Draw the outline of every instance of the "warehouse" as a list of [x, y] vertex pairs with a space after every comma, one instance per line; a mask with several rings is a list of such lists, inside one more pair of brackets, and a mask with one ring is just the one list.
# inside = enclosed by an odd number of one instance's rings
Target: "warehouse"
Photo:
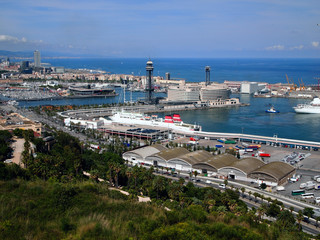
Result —
[[147, 157], [146, 156], [145, 162], [152, 165], [156, 166], [165, 167], [169, 167], [168, 165], [168, 161], [171, 159], [173, 159], [182, 155], [188, 154], [189, 152], [187, 149], [183, 148], [174, 148], [172, 149], [165, 149], [161, 151]]
[[193, 167], [194, 164], [205, 161], [211, 157], [213, 156], [208, 152], [204, 150], [198, 150], [200, 151], [190, 152], [188, 153], [172, 159], [168, 161], [168, 167], [170, 167], [179, 170], [185, 171], [189, 171], [190, 172], [194, 170]]
[[130, 151], [126, 152], [122, 155], [123, 159], [135, 165], [138, 164], [144, 164], [146, 163], [146, 159], [147, 157], [160, 152], [167, 149], [167, 148], [159, 144], [155, 144], [155, 145], [148, 146], [137, 149]]
[[212, 156], [204, 161], [202, 161], [193, 165], [193, 168], [203, 173], [209, 173], [218, 172], [219, 169], [233, 164], [234, 162], [239, 161], [237, 158], [230, 154], [220, 154], [222, 155], [218, 155]]
[[253, 171], [265, 165], [266, 164], [262, 161], [258, 159], [254, 158], [244, 158], [244, 159], [237, 161], [236, 161], [232, 164], [228, 166], [220, 168], [218, 172], [228, 177], [228, 178], [236, 180], [251, 181], [248, 177], [249, 174]]
[[288, 178], [292, 177], [295, 172], [295, 168], [288, 164], [283, 162], [271, 162], [253, 171], [249, 174], [249, 178], [257, 179], [259, 182], [259, 184], [263, 182], [267, 184], [268, 185], [280, 185], [286, 182]]

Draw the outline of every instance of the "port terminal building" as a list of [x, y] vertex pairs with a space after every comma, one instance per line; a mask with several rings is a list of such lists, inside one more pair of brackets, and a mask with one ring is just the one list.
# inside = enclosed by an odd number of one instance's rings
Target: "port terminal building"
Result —
[[167, 102], [196, 102], [200, 101], [203, 102], [212, 101], [220, 99], [222, 100], [230, 98], [231, 91], [223, 84], [211, 83], [210, 85], [206, 85], [205, 82], [195, 83], [189, 83], [181, 82], [181, 84], [174, 86], [169, 87], [168, 91], [168, 95]]
[[129, 151], [123, 154], [123, 158], [131, 164], [136, 165], [154, 166], [156, 168], [165, 168], [174, 171], [183, 172], [187, 173], [196, 171], [206, 175], [248, 182], [265, 183], [270, 186], [276, 186], [286, 183], [288, 178], [289, 178], [295, 174], [295, 168], [284, 162], [272, 162], [267, 164], [260, 160], [252, 157], [244, 158], [240, 160], [229, 154], [213, 155], [205, 150], [201, 150], [190, 152], [184, 148], [176, 148], [168, 149], [158, 144], [154, 145], [146, 146], [135, 150]]

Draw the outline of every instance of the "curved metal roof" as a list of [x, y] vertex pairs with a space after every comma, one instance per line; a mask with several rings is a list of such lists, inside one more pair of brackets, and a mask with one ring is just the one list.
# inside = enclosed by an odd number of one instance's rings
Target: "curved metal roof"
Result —
[[[190, 165], [194, 165], [194, 164], [207, 161], [208, 159], [212, 157], [212, 155], [208, 152], [204, 150], [200, 150], [198, 151], [190, 152], [188, 153], [175, 158], [176, 159], [171, 159], [171, 161], [177, 160], [181, 160], [186, 162], [190, 164]], [[170, 162], [169, 160], [168, 162]]]
[[182, 155], [188, 154], [190, 152], [187, 149], [183, 148], [175, 148], [171, 149], [166, 149], [153, 155], [161, 158], [167, 161], [174, 158], [178, 157]]
[[283, 162], [273, 162], [266, 164], [258, 169], [255, 170], [250, 173], [253, 174], [264, 174], [272, 176], [274, 178], [279, 181], [280, 180], [284, 177], [288, 176], [287, 175], [295, 170], [295, 168], [288, 164]]
[[212, 156], [211, 157], [208, 161], [204, 162], [203, 163], [207, 164], [213, 167], [218, 170], [219, 169], [223, 167], [225, 167], [229, 166], [238, 161], [239, 161], [235, 156], [225, 153], [227, 154], [223, 154]]
[[222, 168], [233, 168], [241, 171], [247, 175], [253, 171], [258, 169], [265, 165], [266, 164], [262, 161], [256, 158], [246, 158], [239, 160], [228, 166]]
[[167, 149], [167, 148], [159, 144], [155, 144], [155, 145], [148, 146], [137, 149], [124, 153], [124, 155], [127, 154], [125, 155], [132, 153], [136, 154], [142, 157], [143, 159], [154, 154], [159, 153], [159, 152]]

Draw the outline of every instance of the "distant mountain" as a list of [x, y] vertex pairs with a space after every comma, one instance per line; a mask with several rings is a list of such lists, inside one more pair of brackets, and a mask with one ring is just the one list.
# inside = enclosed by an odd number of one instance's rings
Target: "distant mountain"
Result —
[[2, 50], [0, 50], [0, 56], [3, 57], [22, 57], [20, 58], [27, 57], [25, 58], [29, 57], [33, 57], [33, 52], [25, 51], [27, 52], [20, 52], [22, 51], [17, 52]]

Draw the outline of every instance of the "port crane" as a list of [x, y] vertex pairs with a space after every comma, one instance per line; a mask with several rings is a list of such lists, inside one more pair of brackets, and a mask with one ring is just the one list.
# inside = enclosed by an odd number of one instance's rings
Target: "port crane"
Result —
[[292, 79], [292, 84], [290, 81], [287, 74], [286, 73], [286, 78], [289, 86], [290, 88], [290, 92], [295, 91], [297, 89], [297, 85], [295, 84], [293, 80]]

